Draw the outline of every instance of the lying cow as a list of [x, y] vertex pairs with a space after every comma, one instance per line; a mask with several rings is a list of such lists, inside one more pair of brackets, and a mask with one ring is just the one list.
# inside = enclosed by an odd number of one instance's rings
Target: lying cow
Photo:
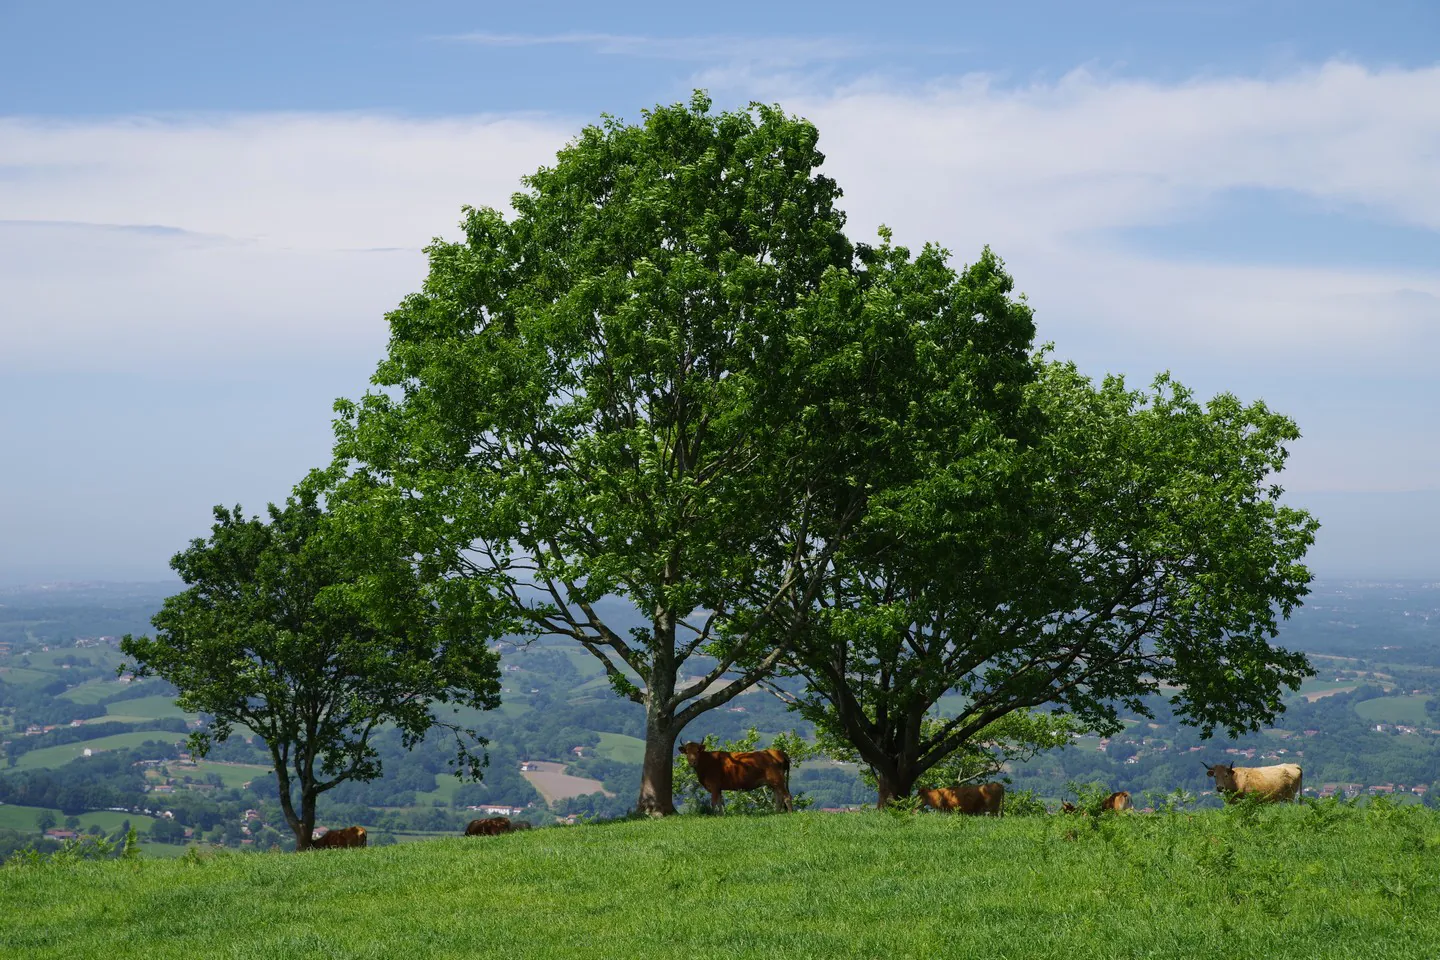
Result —
[[311, 849], [320, 849], [362, 847], [367, 846], [367, 832], [363, 826], [352, 826], [347, 828], [330, 830], [321, 836], [312, 840]]
[[490, 836], [503, 834], [522, 829], [529, 829], [531, 825], [523, 821], [513, 822], [506, 816], [494, 816], [470, 821], [465, 830], [465, 836]]
[[942, 812], [954, 811], [966, 815], [982, 815], [1001, 816], [1005, 789], [1002, 782], [990, 782], [979, 785], [957, 785], [953, 787], [932, 789], [922, 789], [917, 792], [923, 805]]
[[1119, 813], [1130, 810], [1132, 806], [1130, 794], [1126, 791], [1117, 791], [1112, 793], [1102, 802], [1101, 810]]
[[1230, 803], [1237, 802], [1242, 795], [1254, 795], [1267, 802], [1293, 802], [1301, 797], [1303, 773], [1299, 765], [1290, 763], [1261, 767], [1237, 767], [1232, 764], [1205, 765], [1208, 777], [1214, 779], [1217, 791]]
[[687, 742], [679, 748], [697, 777], [702, 788], [709, 792], [712, 808], [723, 811], [722, 791], [731, 790], [749, 791], [762, 786], [769, 786], [775, 794], [776, 811], [793, 811], [793, 803], [788, 785], [790, 759], [784, 751], [777, 749], [743, 752], [706, 751], [698, 742]]

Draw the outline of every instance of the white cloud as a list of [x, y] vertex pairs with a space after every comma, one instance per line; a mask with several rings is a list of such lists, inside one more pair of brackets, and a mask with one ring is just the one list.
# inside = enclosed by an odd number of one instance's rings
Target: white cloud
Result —
[[[1042, 337], [1058, 339], [1063, 353], [1109, 337], [1142, 339], [1152, 370], [1185, 362], [1272, 364], [1288, 370], [1326, 357], [1376, 372], [1431, 364], [1440, 334], [1440, 271], [1218, 264], [1169, 260], [1104, 241], [1105, 230], [1168, 222], [1228, 189], [1275, 188], [1365, 208], [1378, 218], [1440, 230], [1440, 68], [1377, 71], [1341, 62], [1276, 79], [1207, 79], [1171, 86], [1075, 73], [1057, 84], [1004, 89], [975, 77], [909, 91], [864, 85], [784, 101], [819, 124], [829, 172], [843, 184], [854, 236], [867, 238], [883, 220], [907, 243], [938, 239], [967, 260], [986, 242], [1005, 256], [1038, 309]], [[418, 249], [436, 233], [453, 234], [462, 203], [504, 206], [510, 193], [578, 129], [580, 121], [534, 116], [426, 120], [364, 115], [253, 115], [63, 122], [0, 118], [0, 122], [0, 361], [77, 366], [146, 363], [148, 357], [290, 344], [296, 349], [332, 349], [338, 336], [377, 346], [383, 337], [382, 313], [424, 276]], [[653, 37], [489, 37], [488, 43], [652, 44]], [[174, 232], [82, 225], [173, 227]]]

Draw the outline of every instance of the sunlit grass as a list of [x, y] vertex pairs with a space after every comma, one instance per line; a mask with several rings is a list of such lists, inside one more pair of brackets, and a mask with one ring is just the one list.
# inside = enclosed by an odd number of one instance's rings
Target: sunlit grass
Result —
[[1411, 958], [1440, 955], [1440, 817], [1427, 809], [1334, 809], [1323, 815], [1300, 807], [1245, 813], [1112, 817], [1099, 822], [1072, 817], [977, 819], [875, 813], [754, 817], [689, 817], [541, 830], [493, 838], [458, 838], [361, 850], [304, 854], [224, 854], [193, 861], [88, 864], [0, 870], [0, 956], [86, 958], [230, 956], [257, 957], [1020, 957], [1054, 958], [1306, 956]]

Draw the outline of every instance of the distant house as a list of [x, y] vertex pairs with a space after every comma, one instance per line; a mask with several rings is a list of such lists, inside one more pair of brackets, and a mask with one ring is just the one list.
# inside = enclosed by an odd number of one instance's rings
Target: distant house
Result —
[[46, 838], [63, 841], [76, 839], [79, 835], [76, 831], [65, 829], [53, 828], [44, 832]]
[[515, 816], [524, 812], [527, 807], [493, 804], [468, 805], [467, 810], [495, 816]]
[[577, 757], [582, 757], [586, 754], [583, 752], [587, 749], [583, 746], [576, 746], [571, 748], [571, 752]]
[[537, 772], [541, 770], [539, 763], [532, 761], [522, 761], [520, 765], [521, 772]]

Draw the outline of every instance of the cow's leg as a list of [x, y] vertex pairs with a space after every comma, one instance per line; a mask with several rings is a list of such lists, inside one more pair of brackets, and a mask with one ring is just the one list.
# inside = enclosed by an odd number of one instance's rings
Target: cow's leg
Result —
[[717, 811], [723, 814], [724, 808], [722, 793], [721, 789], [717, 787], [711, 791], [712, 809]]

